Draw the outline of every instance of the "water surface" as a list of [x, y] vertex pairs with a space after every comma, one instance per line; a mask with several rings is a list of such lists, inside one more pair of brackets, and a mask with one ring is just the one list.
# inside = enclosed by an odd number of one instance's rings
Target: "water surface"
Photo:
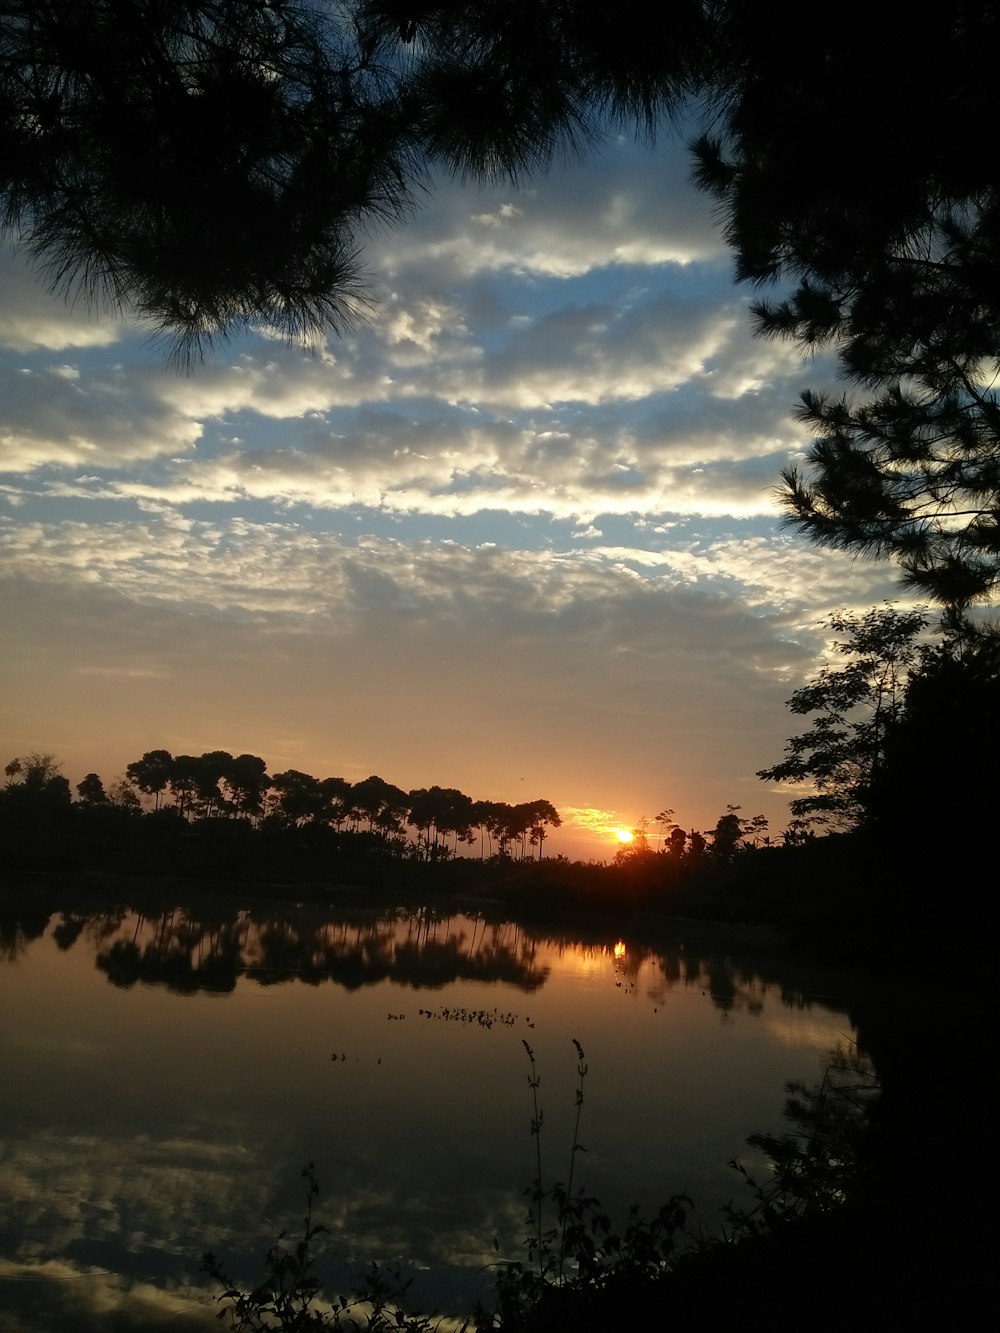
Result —
[[728, 1159], [762, 1165], [744, 1143], [752, 1131], [781, 1131], [786, 1082], [818, 1083], [832, 1051], [854, 1040], [842, 983], [688, 926], [653, 945], [628, 937], [557, 938], [504, 921], [423, 911], [362, 912], [304, 906], [277, 910], [223, 904], [148, 912], [119, 909], [51, 915], [46, 926], [6, 932], [0, 971], [1, 1052], [7, 1076], [0, 1085], [0, 1310], [0, 1331], [49, 1328], [40, 1311], [70, 1311], [60, 1328], [100, 1328], [114, 1310], [122, 1326], [200, 1327], [212, 1313], [197, 1266], [209, 1248], [242, 1277], [260, 1276], [260, 1258], [279, 1230], [295, 1229], [303, 1210], [302, 1165], [315, 1162], [332, 1282], [346, 1281], [352, 1263], [399, 1261], [405, 1275], [419, 1273], [418, 1303], [459, 1310], [489, 1293], [495, 1251], [515, 1257], [526, 1235], [524, 1191], [536, 1175], [527, 1041], [541, 1077], [543, 1175], [547, 1184], [568, 1177], [577, 1077], [576, 1038], [588, 1063], [576, 1180], [622, 1220], [632, 1202], [651, 1212], [674, 1192], [691, 1194], [700, 1225], [717, 1226], [719, 1206], [742, 1192]]

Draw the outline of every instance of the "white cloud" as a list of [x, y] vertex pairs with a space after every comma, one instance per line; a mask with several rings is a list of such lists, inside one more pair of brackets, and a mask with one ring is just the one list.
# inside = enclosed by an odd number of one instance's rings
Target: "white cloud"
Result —
[[9, 254], [0, 255], [0, 346], [19, 352], [30, 352], [39, 349], [54, 350], [109, 347], [120, 340], [126, 330], [124, 322], [108, 314], [100, 316], [90, 312], [82, 302], [72, 304], [47, 292], [42, 275], [29, 269], [22, 257]]
[[586, 164], [564, 164], [516, 193], [504, 188], [478, 190], [436, 180], [429, 205], [402, 234], [380, 239], [370, 247], [369, 259], [378, 270], [396, 278], [412, 268], [437, 273], [450, 270], [467, 278], [478, 273], [510, 271], [523, 274], [573, 278], [607, 266], [643, 266], [682, 265], [723, 257], [724, 248], [708, 197], [694, 193], [687, 181], [691, 163], [682, 141], [666, 135], [653, 153], [619, 141], [588, 157]]
[[741, 783], [781, 748], [783, 698], [821, 645], [815, 622], [836, 604], [866, 605], [891, 593], [889, 574], [767, 531], [779, 512], [772, 491], [781, 467], [808, 443], [789, 412], [802, 386], [829, 378], [828, 366], [802, 367], [793, 347], [753, 339], [744, 298], [734, 293], [710, 202], [687, 187], [687, 152], [671, 139], [652, 155], [615, 143], [584, 166], [557, 168], [525, 190], [471, 190], [439, 181], [426, 211], [367, 247], [375, 304], [367, 324], [306, 354], [269, 336], [241, 338], [185, 377], [165, 373], [135, 327], [89, 319], [46, 298], [22, 266], [7, 265], [0, 329], [2, 591], [9, 645], [2, 728], [26, 748], [70, 749], [91, 770], [117, 734], [123, 763], [164, 734], [169, 748], [251, 747], [293, 767], [356, 765], [398, 780], [458, 782], [484, 794], [523, 772], [524, 738], [531, 737], [538, 788], [575, 806], [611, 809], [673, 780], [715, 804], [733, 772]]
[[492, 543], [474, 547], [452, 542], [406, 541], [370, 536], [350, 540], [290, 523], [252, 523], [242, 518], [216, 523], [187, 521], [169, 513], [140, 522], [27, 524], [0, 521], [0, 543], [6, 572], [70, 584], [75, 580], [98, 583], [139, 602], [215, 608], [227, 612], [314, 618], [328, 615], [334, 623], [368, 612], [408, 612], [476, 622], [497, 617], [527, 625], [540, 617], [596, 613], [614, 620], [623, 642], [644, 642], [650, 631], [646, 615], [630, 630], [627, 615], [639, 611], [639, 602], [675, 598], [684, 588], [715, 589], [729, 596], [735, 589], [746, 606], [797, 608], [801, 623], [808, 623], [819, 586], [840, 600], [878, 596], [872, 569], [835, 554], [816, 551], [791, 538], [715, 538], [660, 552], [637, 546], [589, 545], [560, 551], [505, 550]]
[[110, 367], [83, 377], [76, 367], [16, 368], [0, 365], [0, 400], [4, 404], [0, 421], [0, 466], [4, 471], [26, 473], [45, 466], [116, 468], [189, 451], [202, 434], [200, 424], [186, 416], [164, 410], [146, 396], [122, 367]]

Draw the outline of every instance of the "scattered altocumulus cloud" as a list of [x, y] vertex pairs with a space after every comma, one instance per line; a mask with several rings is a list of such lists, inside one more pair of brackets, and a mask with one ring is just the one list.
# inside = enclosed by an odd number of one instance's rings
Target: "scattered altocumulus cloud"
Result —
[[[695, 587], [715, 596], [736, 591], [744, 605], [762, 611], [779, 607], [808, 615], [819, 588], [868, 596], [872, 571], [842, 556], [803, 550], [790, 539], [724, 537], [710, 542], [688, 541], [663, 549], [595, 544], [560, 550], [510, 550], [488, 543], [471, 548], [453, 541], [409, 541], [364, 535], [353, 540], [289, 523], [253, 523], [235, 517], [216, 522], [194, 521], [170, 511], [127, 522], [41, 524], [0, 520], [0, 545], [5, 573], [70, 585], [75, 582], [98, 584], [139, 602], [213, 608], [224, 613], [294, 616], [313, 624], [321, 616], [343, 625], [344, 617], [362, 614], [415, 614], [472, 622], [499, 617], [526, 630], [537, 621], [580, 614], [593, 626], [610, 618], [623, 631], [639, 602], [662, 603]], [[638, 615], [629, 638], [641, 641], [648, 631], [648, 616]]]

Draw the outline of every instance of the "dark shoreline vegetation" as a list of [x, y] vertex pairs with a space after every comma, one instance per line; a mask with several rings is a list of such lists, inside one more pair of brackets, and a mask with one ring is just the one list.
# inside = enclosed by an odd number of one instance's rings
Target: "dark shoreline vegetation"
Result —
[[938, 840], [903, 849], [886, 846], [865, 829], [808, 839], [798, 845], [748, 847], [713, 856], [711, 846], [683, 857], [647, 849], [622, 855], [610, 864], [574, 862], [561, 857], [516, 861], [507, 856], [453, 858], [430, 862], [389, 856], [373, 835], [305, 826], [254, 828], [242, 821], [209, 818], [190, 824], [170, 809], [145, 814], [68, 802], [27, 821], [0, 818], [0, 902], [16, 908], [37, 896], [170, 898], [179, 892], [231, 898], [378, 906], [425, 903], [508, 913], [524, 921], [621, 929], [631, 921], [649, 927], [679, 918], [778, 934], [791, 946], [842, 965], [870, 965], [916, 975], [939, 955], [942, 925], [961, 936], [970, 961], [991, 947], [992, 909], [984, 838], [979, 846], [974, 828], [965, 834], [965, 853], [951, 841]]
[[929, 637], [927, 615], [887, 604], [860, 615], [838, 612], [826, 618], [842, 665], [825, 667], [788, 699], [791, 713], [812, 718], [808, 729], [786, 742], [784, 759], [757, 776], [789, 786], [792, 819], [778, 842], [762, 816], [746, 818], [731, 804], [709, 831], [686, 830], [670, 808], [641, 821], [609, 865], [545, 855], [546, 838], [562, 819], [550, 801], [478, 801], [455, 788], [402, 789], [375, 774], [357, 783], [290, 770], [269, 775], [263, 757], [219, 751], [175, 756], [163, 749], [143, 753], [107, 790], [96, 772], [76, 784], [77, 800], [51, 754], [32, 754], [10, 760], [0, 798], [0, 865], [7, 877], [29, 874], [194, 880], [244, 891], [253, 884], [269, 897], [324, 898], [336, 891], [417, 902], [438, 895], [495, 899], [520, 917], [540, 919], [603, 913], [694, 918], [776, 927], [796, 944], [841, 960], [918, 969], [936, 956], [942, 926], [959, 931], [972, 949], [989, 947], [998, 795], [994, 742], [1000, 728], [1000, 632], [963, 623]]

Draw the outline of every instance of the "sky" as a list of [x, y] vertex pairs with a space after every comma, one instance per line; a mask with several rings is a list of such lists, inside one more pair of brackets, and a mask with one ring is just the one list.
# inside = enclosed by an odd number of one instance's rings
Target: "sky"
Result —
[[783, 706], [793, 690], [822, 665], [830, 611], [867, 608], [895, 595], [891, 569], [814, 547], [782, 527], [773, 488], [810, 443], [792, 412], [803, 388], [835, 387], [832, 368], [783, 343], [757, 340], [709, 201], [690, 186], [684, 143], [669, 136], [652, 149], [614, 138], [583, 162], [561, 163], [523, 188], [480, 189], [442, 178], [407, 224], [367, 237], [364, 260], [373, 307], [352, 333], [303, 350], [262, 330], [219, 346], [188, 374], [175, 372], [147, 327], [52, 297], [15, 251], [0, 257], [0, 758], [52, 752], [73, 784], [94, 770], [109, 784], [146, 750], [254, 752], [275, 772], [289, 768], [356, 781], [374, 773], [401, 787], [456, 786], [477, 800], [551, 800], [564, 819], [546, 851], [598, 861], [614, 853], [614, 830], [671, 808], [685, 828], [710, 829], [730, 803], [783, 829], [790, 793], [756, 778], [805, 724]]

